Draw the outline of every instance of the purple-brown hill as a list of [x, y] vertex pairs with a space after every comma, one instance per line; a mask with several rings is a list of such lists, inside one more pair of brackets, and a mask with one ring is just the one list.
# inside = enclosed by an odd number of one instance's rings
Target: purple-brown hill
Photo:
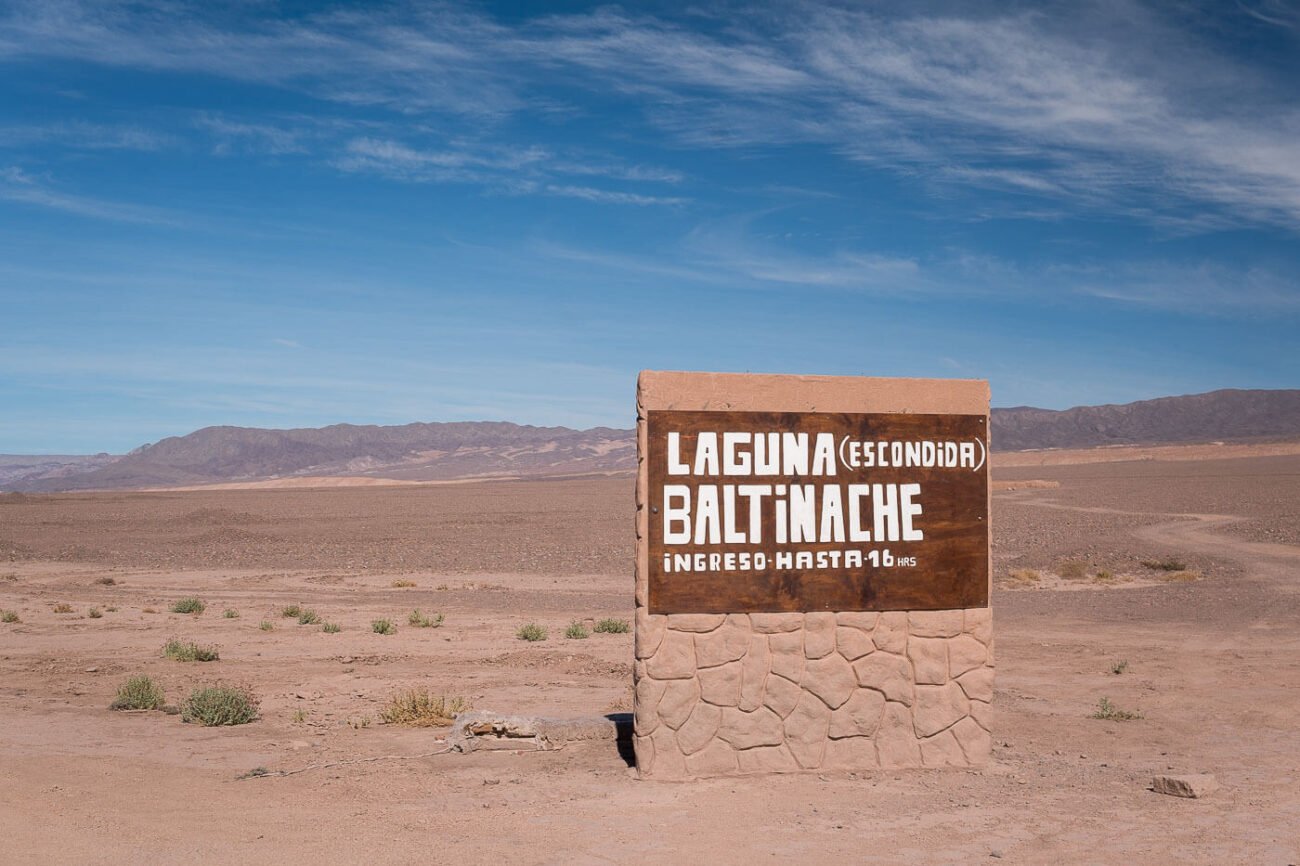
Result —
[[[383, 426], [333, 425], [328, 427], [281, 430], [214, 426], [147, 445], [121, 457], [0, 458], [0, 489], [31, 491], [143, 488], [315, 476], [363, 476], [404, 480], [528, 477], [628, 472], [635, 468], [635, 438], [632, 430], [523, 426], [505, 422], [454, 422]], [[1116, 445], [1300, 439], [1300, 390], [1223, 390], [1203, 394], [1163, 398], [1126, 404], [1051, 410], [1023, 407], [992, 410], [992, 446], [999, 451]]]
[[1087, 406], [1058, 411], [1024, 407], [993, 409], [991, 421], [992, 447], [999, 451], [1129, 445], [1196, 443], [1300, 438], [1300, 390], [1242, 390], [1228, 389], [1193, 395], [1161, 398], [1118, 405]]

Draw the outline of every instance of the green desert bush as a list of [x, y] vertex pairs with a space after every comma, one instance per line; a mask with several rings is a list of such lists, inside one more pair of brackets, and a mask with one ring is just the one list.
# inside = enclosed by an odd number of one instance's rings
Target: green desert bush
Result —
[[259, 629], [267, 632], [274, 630], [274, 626], [272, 622], [264, 620], [260, 622]]
[[417, 609], [412, 612], [408, 618], [408, 623], [412, 626], [422, 628], [435, 628], [439, 627], [443, 624], [444, 618], [443, 614], [439, 613], [431, 617], [424, 615]]
[[379, 716], [384, 723], [417, 727], [429, 727], [450, 725], [457, 714], [471, 709], [469, 704], [463, 697], [449, 697], [441, 695], [434, 695], [423, 689], [414, 689], [394, 695]]
[[373, 633], [384, 635], [391, 635], [396, 633], [396, 629], [390, 620], [386, 619], [375, 619], [371, 624]]
[[589, 633], [585, 627], [581, 622], [573, 622], [565, 629], [564, 636], [568, 639], [588, 639]]
[[138, 675], [129, 678], [118, 687], [116, 697], [109, 707], [115, 710], [151, 710], [160, 708], [165, 702], [165, 697], [161, 688], [154, 683], [150, 677], [143, 675]]
[[1163, 558], [1142, 560], [1141, 564], [1148, 569], [1159, 571], [1173, 572], [1186, 571], [1188, 567], [1187, 563], [1174, 557], [1165, 557]]
[[190, 662], [194, 661], [203, 662], [215, 661], [219, 659], [219, 654], [216, 647], [208, 646], [201, 646], [194, 642], [172, 638], [163, 646], [163, 655], [167, 658], [184, 662]]
[[328, 622], [323, 625], [322, 630], [325, 633], [329, 633], [331, 634], [340, 632], [341, 628], [339, 624], [335, 623], [328, 623]]
[[229, 619], [239, 618], [240, 615], [238, 611], [234, 609], [228, 608], [223, 611], [223, 617]]
[[179, 600], [170, 607], [171, 612], [186, 614], [201, 614], [205, 608], [204, 602], [197, 598], [191, 597]]
[[283, 618], [297, 618], [302, 614], [303, 608], [298, 604], [292, 604], [282, 608], [280, 613]]
[[606, 618], [598, 621], [595, 625], [593, 630], [597, 633], [616, 634], [628, 633], [630, 629], [629, 621], [611, 618]]
[[10, 610], [0, 611], [0, 622], [5, 623], [17, 623], [21, 622], [19, 615], [16, 611]]
[[194, 722], [207, 726], [237, 725], [252, 722], [257, 718], [258, 702], [251, 690], [242, 686], [217, 685], [194, 689], [181, 706], [182, 721], [189, 723]]
[[530, 623], [520, 627], [516, 633], [518, 639], [531, 642], [542, 641], [547, 639], [547, 630], [543, 627], [535, 623]]
[[1110, 702], [1108, 698], [1104, 697], [1099, 700], [1098, 709], [1089, 716], [1094, 719], [1123, 721], [1136, 720], [1144, 718], [1140, 712], [1121, 709]]
[[319, 624], [321, 620], [313, 610], [303, 609], [298, 616], [297, 620], [300, 625], [310, 625]]

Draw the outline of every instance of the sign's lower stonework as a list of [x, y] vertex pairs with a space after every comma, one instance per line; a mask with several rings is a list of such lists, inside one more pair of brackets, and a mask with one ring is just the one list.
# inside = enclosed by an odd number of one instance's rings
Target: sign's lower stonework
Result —
[[662, 779], [779, 771], [980, 765], [989, 759], [993, 660], [989, 603], [988, 388], [984, 381], [643, 372], [638, 383], [638, 437], [635, 710], [635, 752], [641, 777]]

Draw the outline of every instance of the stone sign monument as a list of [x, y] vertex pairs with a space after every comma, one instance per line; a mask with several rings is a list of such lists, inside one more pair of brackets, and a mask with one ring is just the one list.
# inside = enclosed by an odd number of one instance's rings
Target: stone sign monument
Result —
[[779, 771], [980, 765], [988, 761], [993, 670], [989, 563], [988, 387], [985, 381], [645, 372], [639, 377], [635, 655], [635, 754], [641, 778], [666, 779]]

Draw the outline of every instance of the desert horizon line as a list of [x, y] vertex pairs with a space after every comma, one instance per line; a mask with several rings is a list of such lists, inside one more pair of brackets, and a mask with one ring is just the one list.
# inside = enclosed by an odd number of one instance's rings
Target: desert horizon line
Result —
[[[167, 434], [141, 444], [132, 449], [119, 452], [101, 450], [92, 452], [0, 451], [0, 455], [11, 457], [61, 457], [124, 456], [169, 439], [186, 437], [208, 430], [226, 429], [255, 430], [281, 433], [310, 430], [323, 430], [341, 427], [374, 428], [396, 428], [416, 425], [503, 424], [524, 428], [588, 433], [604, 429], [629, 434], [635, 431], [633, 426], [621, 427], [599, 424], [588, 427], [573, 427], [566, 425], [548, 425], [496, 418], [478, 418], [454, 420], [416, 420], [385, 424], [342, 421], [322, 425], [274, 427], [234, 424], [210, 424], [194, 428], [186, 432]], [[1300, 388], [1259, 388], [1231, 387], [1181, 394], [1172, 394], [1119, 403], [1112, 402], [1073, 405], [1060, 409], [1023, 405], [991, 407], [991, 412], [1033, 411], [1051, 413], [1064, 413], [1079, 409], [1131, 406], [1163, 400], [1201, 397], [1230, 392], [1282, 393], [1300, 390]], [[635, 423], [635, 415], [629, 419]]]

